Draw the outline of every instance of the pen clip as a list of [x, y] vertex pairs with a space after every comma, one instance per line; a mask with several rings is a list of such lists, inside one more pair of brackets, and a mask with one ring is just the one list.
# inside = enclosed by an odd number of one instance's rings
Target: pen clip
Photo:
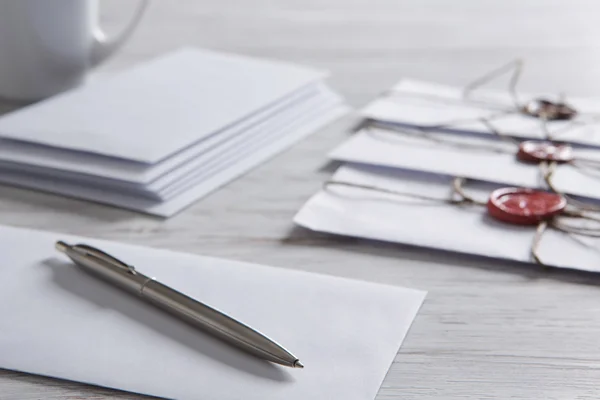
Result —
[[137, 272], [133, 266], [125, 263], [118, 259], [103, 251], [88, 245], [82, 244], [76, 244], [75, 247], [84, 251], [85, 251], [87, 256], [93, 257], [112, 264], [123, 269], [132, 274], [137, 274]]

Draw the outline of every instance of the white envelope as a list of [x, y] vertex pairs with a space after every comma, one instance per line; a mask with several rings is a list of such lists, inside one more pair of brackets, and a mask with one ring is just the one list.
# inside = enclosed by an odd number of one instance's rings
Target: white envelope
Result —
[[251, 146], [243, 147], [232, 152], [223, 153], [215, 162], [205, 166], [205, 170], [201, 171], [189, 181], [179, 188], [179, 192], [167, 200], [161, 201], [131, 195], [122, 191], [109, 191], [91, 186], [86, 186], [62, 180], [43, 178], [16, 172], [3, 172], [0, 176], [0, 183], [29, 188], [115, 206], [162, 217], [169, 217], [174, 215], [209, 193], [215, 190], [291, 146], [298, 141], [337, 119], [348, 111], [348, 107], [337, 104], [332, 104], [328, 107], [306, 115], [304, 120], [289, 127], [285, 130], [270, 132], [271, 135], [253, 141]]
[[[1, 254], [5, 261], [0, 268], [0, 368], [10, 369], [76, 381], [133, 392], [181, 400], [213, 399], [226, 400], [291, 400], [326, 399], [369, 400], [373, 399], [424, 298], [424, 292], [415, 290], [160, 250], [22, 229], [0, 227]], [[270, 336], [291, 350], [306, 365], [304, 370], [288, 369], [256, 359], [189, 326], [133, 296], [83, 272], [52, 248], [56, 240], [85, 243], [97, 246], [133, 264], [140, 270], [181, 291], [222, 311]]]
[[[463, 89], [434, 83], [406, 79], [400, 81], [390, 90], [367, 106], [361, 113], [364, 117], [380, 121], [427, 127], [445, 124], [452, 125], [446, 131], [469, 132], [491, 135], [490, 128], [479, 120], [483, 118], [489, 119], [497, 130], [511, 136], [532, 139], [544, 139], [544, 131], [539, 119], [516, 113], [507, 114], [507, 111], [514, 111], [514, 105], [507, 91], [499, 91], [479, 89], [471, 94], [472, 102], [467, 103], [463, 98]], [[548, 123], [548, 129], [556, 140], [595, 146], [600, 146], [600, 100], [594, 99], [575, 98], [568, 96], [567, 101], [581, 114], [576, 119], [584, 124], [573, 126], [572, 121], [553, 121]], [[519, 98], [522, 103], [541, 97], [553, 100], [558, 99], [558, 94], [536, 94], [520, 93]]]
[[[316, 231], [408, 244], [422, 247], [433, 248], [488, 257], [531, 263], [531, 247], [537, 227], [512, 225], [495, 220], [488, 216], [484, 206], [459, 206], [438, 202], [427, 202], [371, 190], [340, 186], [329, 186], [310, 199], [295, 216], [294, 220], [297, 224]], [[331, 179], [335, 181], [342, 181], [442, 199], [447, 199], [451, 192], [451, 177], [379, 167], [348, 165], [340, 168]], [[549, 228], [543, 235], [538, 250], [539, 257], [545, 265], [596, 272], [600, 271], [600, 239], [571, 235]], [[470, 182], [464, 188], [473, 197], [486, 201], [491, 191], [498, 187], [490, 184]]]
[[[255, 143], [261, 143], [266, 136], [277, 138], [300, 124], [310, 122], [310, 118], [343, 103], [341, 98], [323, 85], [311, 89], [311, 95], [297, 100], [278, 110], [276, 114], [230, 133], [216, 135], [203, 141], [196, 147], [198, 153], [188, 160], [182, 160], [179, 154], [154, 166], [143, 169], [139, 164], [132, 168], [126, 168], [133, 163], [126, 164], [122, 161], [111, 162], [104, 157], [95, 164], [87, 163], [77, 154], [80, 159], [76, 161], [65, 158], [46, 158], [69, 168], [69, 172], [47, 167], [28, 168], [22, 165], [0, 165], [0, 169], [6, 172], [24, 173], [48, 179], [65, 181], [77, 185], [120, 192], [156, 200], [165, 200], [171, 197], [176, 189], [200, 174], [206, 176], [210, 167], [217, 160], [227, 159], [228, 163], [234, 163], [241, 158], [226, 156], [234, 151], [244, 151], [248, 154], [248, 147], [256, 148]], [[105, 176], [101, 177], [74, 172], [79, 169], [92, 167]], [[165, 163], [172, 164], [176, 157], [181, 164], [166, 170]], [[120, 174], [138, 182], [127, 182], [119, 178]], [[142, 183], [147, 178], [155, 174], [152, 180]], [[161, 175], [155, 175], [160, 170], [164, 170]], [[107, 179], [105, 173], [112, 174]]]
[[325, 73], [291, 64], [189, 48], [176, 51], [118, 74], [51, 98], [0, 118], [0, 137], [114, 157], [144, 163], [153, 164], [263, 109], [276, 103], [292, 93], [325, 78]]
[[143, 185], [153, 181], [171, 171], [249, 130], [260, 128], [271, 121], [285, 118], [286, 112], [302, 104], [316, 101], [321, 96], [330, 97], [332, 92], [322, 84], [316, 83], [292, 93], [277, 103], [267, 107], [235, 124], [214, 133], [186, 148], [154, 164], [148, 164], [88, 153], [84, 153], [58, 148], [0, 138], [0, 168], [38, 173], [45, 172], [55, 177], [65, 177], [66, 179], [85, 178], [92, 181], [96, 178], [99, 182], [112, 181], [114, 185], [122, 182], [126, 185], [136, 184]]
[[[516, 159], [517, 145], [498, 140], [473, 136], [444, 133], [428, 133], [429, 136], [441, 138], [446, 143], [450, 141], [454, 145], [447, 145], [433, 141], [406, 127], [408, 134], [395, 130], [370, 128], [360, 131], [330, 153], [329, 157], [335, 160], [420, 171], [471, 178], [485, 181], [534, 188], [548, 188], [543, 178], [543, 171], [539, 165], [523, 163]], [[552, 185], [562, 192], [596, 199], [600, 199], [600, 171], [579, 168], [568, 164], [564, 164], [557, 167], [551, 178]], [[600, 151], [588, 149], [574, 149], [574, 157], [597, 161], [600, 167]], [[468, 148], [469, 145], [493, 147], [497, 152]]]

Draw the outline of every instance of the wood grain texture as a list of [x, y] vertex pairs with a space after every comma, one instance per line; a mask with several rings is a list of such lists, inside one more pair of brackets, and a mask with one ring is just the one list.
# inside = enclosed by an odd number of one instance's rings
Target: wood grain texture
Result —
[[[108, 207], [22, 190], [0, 186], [0, 223], [72, 233], [373, 281], [420, 288], [430, 292], [376, 399], [600, 399], [600, 276], [545, 270], [532, 267], [353, 239], [314, 234], [293, 226], [290, 219], [308, 197], [317, 190], [332, 168], [325, 163], [325, 154], [347, 135], [347, 128], [355, 122], [349, 117], [317, 134], [169, 220], [163, 221]], [[355, 106], [361, 106], [403, 75], [461, 85], [486, 70], [519, 56], [528, 60], [523, 89], [566, 90], [568, 94], [593, 95], [600, 94], [600, 3], [593, 0], [462, 0], [458, 1], [436, 0], [179, 0], [154, 2], [141, 26], [125, 49], [100, 71], [111, 72], [186, 44], [283, 59], [328, 68], [333, 72], [331, 83]], [[139, 399], [143, 397], [0, 370], [0, 400], [69, 399]], [[120, 0], [104, 0], [102, 22], [112, 30], [124, 23], [134, 4]]]

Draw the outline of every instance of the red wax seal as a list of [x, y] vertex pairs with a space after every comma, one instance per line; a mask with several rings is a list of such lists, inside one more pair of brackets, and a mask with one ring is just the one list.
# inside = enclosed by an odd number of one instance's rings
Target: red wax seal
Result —
[[563, 196], [556, 194], [537, 190], [518, 188], [502, 188], [492, 192], [487, 204], [488, 214], [494, 218], [504, 222], [520, 225], [535, 225], [544, 220], [547, 220], [560, 213], [565, 209], [567, 202]]
[[517, 159], [521, 161], [539, 163], [545, 161], [551, 161], [561, 163], [566, 163], [574, 160], [572, 148], [568, 145], [556, 144], [550, 142], [532, 141], [524, 141], [519, 145], [519, 149], [517, 155]]
[[572, 119], [577, 115], [577, 111], [571, 106], [563, 102], [555, 102], [545, 99], [539, 98], [531, 101], [522, 107], [521, 111], [527, 115], [538, 118], [544, 118], [551, 121], [562, 120], [568, 120]]

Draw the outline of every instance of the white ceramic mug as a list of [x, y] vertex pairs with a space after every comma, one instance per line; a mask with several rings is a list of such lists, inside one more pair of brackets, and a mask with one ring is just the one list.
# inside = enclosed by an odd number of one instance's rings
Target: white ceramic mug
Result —
[[90, 69], [110, 56], [130, 35], [141, 18], [149, 0], [141, 0], [133, 19], [119, 36], [107, 39], [98, 26], [98, 0], [0, 0], [0, 98], [16, 101], [35, 101], [75, 87], [84, 81]]

